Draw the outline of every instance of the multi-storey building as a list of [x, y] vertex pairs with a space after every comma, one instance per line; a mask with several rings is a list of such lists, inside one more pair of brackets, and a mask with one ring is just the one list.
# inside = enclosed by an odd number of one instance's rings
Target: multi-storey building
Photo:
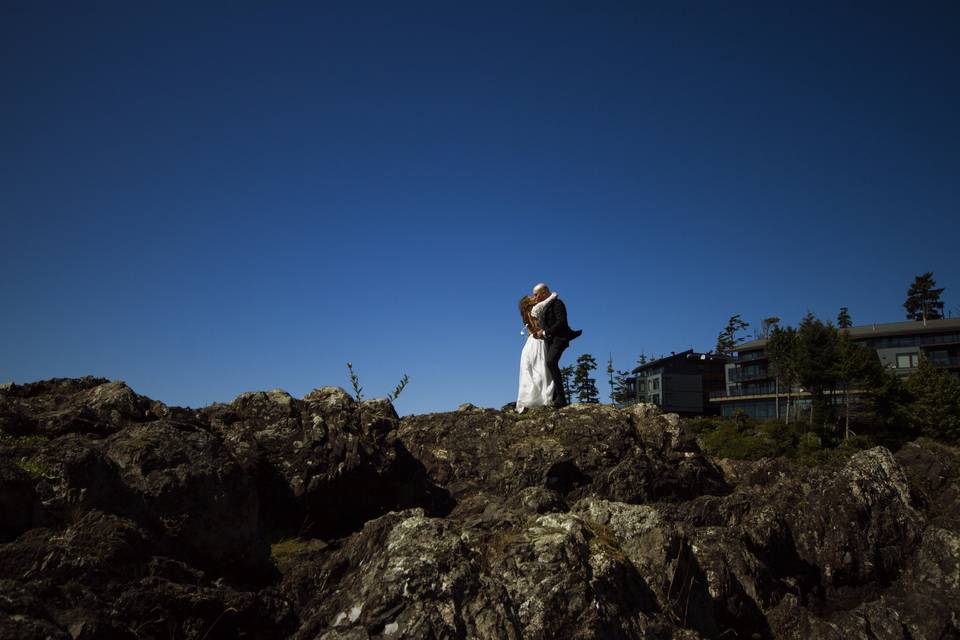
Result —
[[[939, 319], [922, 322], [905, 322], [865, 325], [846, 329], [853, 339], [874, 349], [882, 366], [899, 375], [908, 375], [915, 371], [922, 355], [934, 364], [945, 368], [960, 378], [960, 319]], [[761, 339], [741, 344], [732, 361], [726, 365], [726, 388], [711, 393], [710, 404], [721, 408], [722, 415], [729, 416], [739, 409], [756, 419], [776, 418], [784, 409], [788, 390], [779, 386], [770, 369], [765, 350], [766, 339]], [[804, 408], [809, 405], [810, 396], [801, 389], [795, 387], [791, 392], [795, 407]]]
[[701, 415], [718, 412], [718, 408], [709, 403], [710, 392], [724, 390], [724, 365], [730, 359], [714, 354], [696, 353], [688, 349], [634, 368], [632, 377], [626, 379], [634, 391], [636, 402], [653, 402], [662, 407], [664, 411], [688, 415]]

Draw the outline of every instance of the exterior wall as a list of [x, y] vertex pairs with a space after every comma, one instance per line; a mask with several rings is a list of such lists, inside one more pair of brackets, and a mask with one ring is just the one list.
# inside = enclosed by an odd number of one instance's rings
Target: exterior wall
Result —
[[636, 396], [639, 402], [650, 402], [660, 405], [662, 398], [662, 375], [654, 375], [638, 378], [634, 384], [639, 385], [639, 389], [635, 388]]
[[[916, 369], [915, 368], [922, 350], [916, 346], [907, 346], [903, 347], [896, 347], [880, 348], [876, 349], [879, 358], [882, 366], [886, 369], [893, 370], [900, 375], [906, 375]], [[909, 366], [900, 366], [906, 364]]]
[[639, 402], [650, 402], [660, 405], [666, 411], [694, 415], [701, 415], [707, 413], [719, 413], [719, 407], [708, 402], [708, 394], [713, 391], [722, 391], [725, 387], [724, 360], [713, 356], [685, 351], [659, 360], [646, 366], [635, 369], [633, 382], [634, 396]]
[[702, 413], [704, 408], [703, 390], [701, 376], [697, 374], [665, 374], [662, 406], [665, 411], [684, 413]]
[[[722, 416], [731, 418], [737, 410], [741, 410], [749, 416], [759, 420], [764, 420], [776, 418], [776, 399], [741, 400], [722, 403]], [[808, 398], [794, 398], [792, 412], [799, 410], [808, 410], [810, 403]], [[786, 397], [780, 397], [780, 416], [786, 416]]]
[[725, 370], [726, 392], [729, 394], [733, 393], [736, 386], [736, 383], [732, 381], [732, 371], [738, 366], [733, 362], [725, 364]]

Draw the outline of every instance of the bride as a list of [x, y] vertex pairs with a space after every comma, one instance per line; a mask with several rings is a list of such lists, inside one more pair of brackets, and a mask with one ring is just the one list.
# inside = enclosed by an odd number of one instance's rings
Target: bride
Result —
[[539, 321], [546, 307], [557, 298], [557, 292], [552, 292], [549, 297], [536, 304], [533, 296], [524, 296], [519, 302], [520, 314], [528, 336], [521, 353], [518, 397], [515, 410], [520, 413], [527, 408], [552, 405], [554, 385], [563, 383], [552, 379], [546, 365], [546, 347]]

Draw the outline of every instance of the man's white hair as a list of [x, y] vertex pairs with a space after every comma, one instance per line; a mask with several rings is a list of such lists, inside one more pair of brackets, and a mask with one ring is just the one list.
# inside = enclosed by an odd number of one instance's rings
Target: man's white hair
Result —
[[540, 292], [540, 290], [545, 290], [549, 291], [549, 290], [548, 286], [544, 283], [543, 282], [536, 284], [533, 288], [533, 293], [536, 294]]

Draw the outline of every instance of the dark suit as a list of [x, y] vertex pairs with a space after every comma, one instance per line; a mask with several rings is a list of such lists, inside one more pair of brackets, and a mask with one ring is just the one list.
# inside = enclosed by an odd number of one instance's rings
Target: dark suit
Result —
[[570, 341], [581, 335], [582, 331], [574, 331], [568, 326], [566, 308], [563, 302], [558, 298], [545, 307], [541, 320], [541, 326], [545, 333], [546, 359], [547, 368], [554, 381], [553, 402], [554, 406], [564, 406], [569, 403], [564, 393], [559, 363], [562, 353], [569, 346]]

